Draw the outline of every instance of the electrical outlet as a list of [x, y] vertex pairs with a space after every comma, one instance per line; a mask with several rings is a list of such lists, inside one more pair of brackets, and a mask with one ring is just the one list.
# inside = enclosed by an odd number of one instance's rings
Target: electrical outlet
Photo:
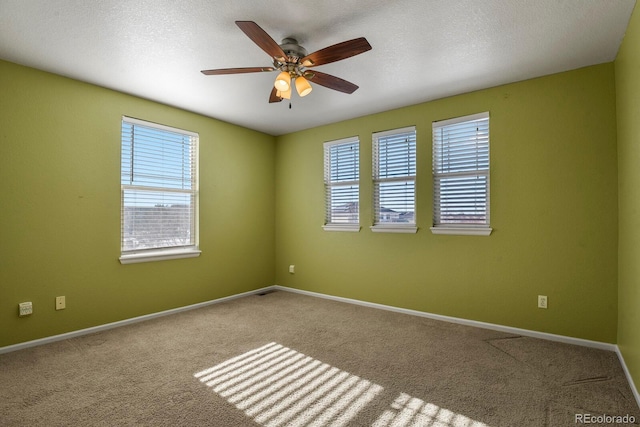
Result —
[[290, 265], [289, 268], [289, 273], [291, 274], [295, 274], [295, 265]]
[[542, 295], [538, 295], [538, 308], [547, 309], [548, 307], [548, 300], [547, 296]]
[[19, 316], [26, 316], [32, 314], [33, 310], [32, 302], [22, 302], [24, 303], [19, 303]]
[[66, 301], [65, 296], [57, 296], [55, 300], [55, 310], [61, 310], [66, 308]]

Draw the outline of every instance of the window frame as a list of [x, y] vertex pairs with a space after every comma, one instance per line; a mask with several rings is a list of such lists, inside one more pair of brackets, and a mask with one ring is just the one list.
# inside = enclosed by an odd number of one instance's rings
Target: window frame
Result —
[[[432, 122], [432, 167], [433, 189], [433, 220], [431, 230], [432, 234], [465, 235], [472, 235], [489, 236], [492, 232], [490, 217], [490, 173], [491, 169], [490, 154], [490, 114], [488, 111], [480, 113]], [[487, 126], [487, 140], [486, 144], [487, 156], [487, 168], [460, 172], [444, 173], [438, 173], [436, 170], [436, 152], [437, 148], [436, 136], [438, 131], [446, 127], [453, 126], [458, 124], [474, 122], [486, 120]], [[438, 182], [440, 178], [447, 177], [470, 177], [479, 175], [486, 177], [485, 220], [485, 222], [477, 224], [466, 222], [458, 222], [440, 223], [437, 219], [437, 213], [439, 210], [437, 206], [438, 196]]]
[[[120, 201], [120, 255], [119, 260], [121, 264], [125, 264], [197, 257], [201, 254], [199, 247], [199, 133], [125, 116], [122, 116], [120, 131], [120, 158], [121, 162], [120, 183], [121, 192]], [[190, 152], [194, 159], [189, 163], [191, 170], [190, 189], [176, 189], [169, 186], [154, 186], [150, 185], [128, 184], [123, 184], [123, 173], [125, 157], [123, 133], [126, 125], [137, 126], [164, 132], [176, 133], [190, 138]], [[130, 190], [146, 190], [156, 192], [165, 190], [169, 192], [181, 194], [189, 194], [192, 201], [190, 205], [190, 223], [193, 234], [190, 244], [165, 247], [144, 248], [129, 250], [125, 250], [124, 244], [125, 234], [125, 191]], [[134, 170], [133, 161], [131, 161], [132, 165], [127, 167]], [[130, 150], [135, 153], [134, 148]]]
[[[335, 231], [358, 232], [361, 230], [360, 219], [360, 141], [358, 136], [354, 136], [337, 140], [329, 141], [323, 143], [324, 161], [324, 189], [325, 193], [324, 204], [325, 209], [323, 230], [328, 231]], [[344, 187], [347, 186], [357, 186], [357, 222], [337, 222], [331, 221], [333, 217], [331, 216], [332, 207], [331, 188]], [[346, 146], [350, 145], [358, 148], [355, 157], [356, 170], [352, 172], [357, 179], [346, 181], [336, 181], [332, 180], [332, 166], [331, 147], [340, 146]]]
[[[417, 216], [417, 171], [418, 167], [417, 160], [417, 135], [416, 126], [408, 126], [406, 127], [372, 133], [372, 179], [373, 225], [369, 228], [374, 232], [399, 233], [416, 233], [418, 229], [416, 220]], [[409, 174], [390, 177], [380, 177], [380, 158], [379, 150], [380, 139], [384, 138], [409, 133], [413, 133], [413, 165], [414, 171], [413, 175]], [[380, 212], [379, 199], [380, 199], [379, 188], [379, 183], [403, 182], [406, 181], [413, 181], [413, 218], [412, 222], [405, 223], [397, 222], [387, 222], [379, 221]], [[410, 170], [412, 166], [408, 166]]]

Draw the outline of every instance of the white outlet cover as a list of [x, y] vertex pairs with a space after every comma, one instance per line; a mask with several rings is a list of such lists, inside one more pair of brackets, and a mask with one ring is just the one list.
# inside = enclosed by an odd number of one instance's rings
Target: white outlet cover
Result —
[[32, 314], [33, 310], [32, 302], [22, 302], [24, 303], [19, 303], [19, 316], [24, 316]]
[[538, 298], [538, 308], [545, 308], [545, 310], [548, 306], [548, 300], [547, 296], [539, 295]]

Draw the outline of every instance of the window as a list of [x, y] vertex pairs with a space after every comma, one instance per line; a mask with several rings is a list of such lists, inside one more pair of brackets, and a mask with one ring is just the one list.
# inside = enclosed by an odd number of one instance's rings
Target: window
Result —
[[335, 141], [324, 143], [324, 172], [325, 194], [325, 224], [323, 228], [327, 231], [360, 231], [359, 218], [359, 139], [354, 137]]
[[198, 190], [197, 168], [198, 164], [198, 134], [126, 117], [123, 117], [121, 135], [121, 263], [126, 263], [198, 256], [197, 222]]
[[489, 113], [487, 112], [433, 123], [433, 171], [434, 193], [434, 219], [432, 232], [438, 234], [466, 234], [489, 235], [491, 231], [489, 220]]
[[401, 129], [373, 134], [373, 150], [374, 224], [371, 229], [376, 232], [400, 232], [415, 233], [417, 229], [415, 221], [415, 192], [416, 170], [416, 132], [414, 126]]

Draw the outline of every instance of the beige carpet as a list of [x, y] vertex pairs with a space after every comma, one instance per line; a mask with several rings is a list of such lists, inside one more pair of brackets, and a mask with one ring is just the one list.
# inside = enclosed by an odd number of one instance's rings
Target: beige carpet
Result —
[[518, 336], [284, 292], [275, 292], [260, 296], [256, 295], [112, 330], [0, 355], [0, 426], [8, 426], [348, 426], [435, 426], [439, 427], [556, 426], [576, 426], [576, 415], [634, 416], [638, 425], [640, 413], [615, 353]]

